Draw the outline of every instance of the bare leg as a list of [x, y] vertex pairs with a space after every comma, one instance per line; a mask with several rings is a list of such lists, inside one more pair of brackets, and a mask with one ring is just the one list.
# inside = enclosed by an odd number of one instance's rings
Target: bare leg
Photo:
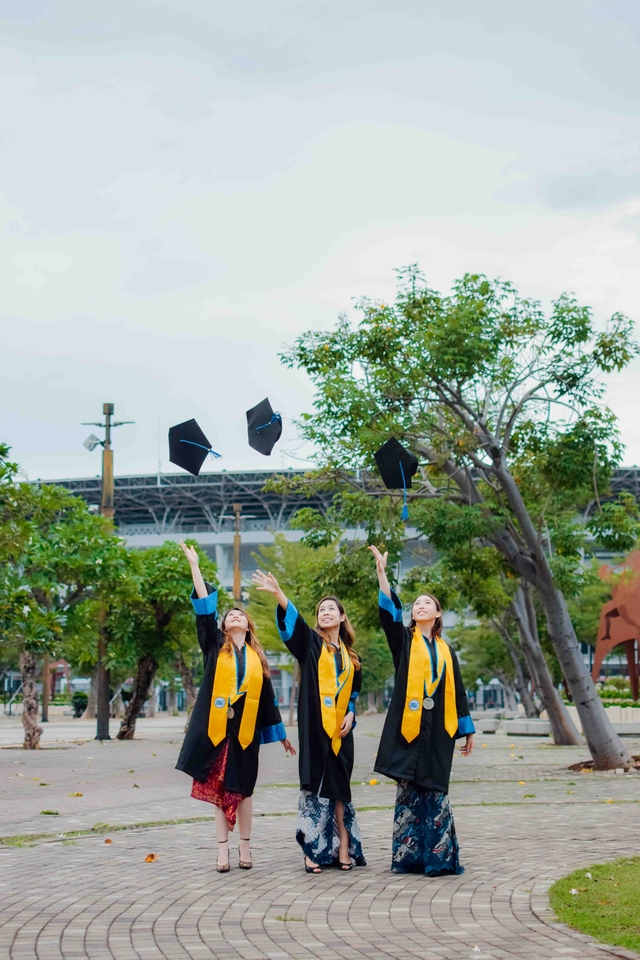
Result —
[[253, 804], [252, 797], [247, 797], [240, 802], [237, 808], [237, 821], [239, 833], [239, 838], [240, 860], [247, 862], [251, 862], [251, 854], [249, 841], [251, 837]]
[[335, 817], [338, 825], [340, 838], [339, 849], [339, 859], [341, 864], [351, 864], [351, 859], [349, 853], [349, 835], [344, 823], [344, 803], [341, 801], [336, 801], [335, 806]]
[[221, 808], [214, 806], [215, 816], [216, 835], [218, 843], [217, 865], [222, 867], [229, 863], [228, 842], [229, 827], [225, 814]]

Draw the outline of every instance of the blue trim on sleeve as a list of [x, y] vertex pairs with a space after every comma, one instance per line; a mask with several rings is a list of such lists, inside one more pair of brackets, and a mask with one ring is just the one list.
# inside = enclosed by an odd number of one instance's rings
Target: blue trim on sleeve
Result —
[[217, 614], [217, 604], [218, 592], [215, 590], [205, 598], [198, 598], [194, 596], [195, 589], [191, 595], [191, 599], [195, 613], [199, 616], [204, 615]]
[[285, 728], [282, 722], [280, 723], [261, 729], [260, 740], [261, 744], [265, 744], [283, 740], [286, 739], [286, 733]]
[[402, 621], [402, 608], [396, 606], [392, 598], [389, 597], [381, 591], [379, 591], [379, 607], [383, 609], [393, 617], [394, 622], [401, 623]]
[[467, 716], [459, 717], [458, 720], [458, 735], [466, 735], [475, 733], [476, 731], [472, 718], [468, 715]]
[[298, 611], [290, 600], [283, 618], [281, 616], [282, 607], [278, 606], [276, 613], [276, 621], [279, 632], [283, 641], [286, 642], [291, 639], [298, 616]]

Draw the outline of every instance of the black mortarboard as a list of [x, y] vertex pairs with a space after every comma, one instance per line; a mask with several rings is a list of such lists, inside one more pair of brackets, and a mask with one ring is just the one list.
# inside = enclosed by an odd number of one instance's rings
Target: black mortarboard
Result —
[[248, 432], [248, 442], [251, 447], [262, 454], [267, 456], [271, 454], [272, 450], [282, 433], [282, 416], [274, 411], [267, 397], [264, 400], [246, 412]]
[[402, 520], [408, 520], [408, 510], [406, 490], [411, 488], [411, 479], [418, 469], [418, 461], [416, 457], [401, 445], [397, 438], [391, 437], [374, 455], [378, 468], [385, 486], [389, 489], [404, 489], [404, 502], [402, 514]]
[[221, 455], [213, 451], [209, 441], [194, 418], [169, 428], [169, 458], [171, 462], [186, 470], [197, 477], [206, 458], [209, 453], [217, 459]]

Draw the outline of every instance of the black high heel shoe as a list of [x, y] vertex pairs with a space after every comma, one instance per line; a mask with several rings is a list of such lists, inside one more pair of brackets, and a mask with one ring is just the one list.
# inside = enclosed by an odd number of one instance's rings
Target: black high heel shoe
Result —
[[305, 871], [307, 874], [311, 874], [318, 875], [323, 871], [319, 865], [311, 866], [307, 865], [307, 858], [305, 855], [304, 860]]
[[[229, 862], [225, 865], [221, 865], [218, 863], [216, 863], [216, 871], [219, 873], [225, 873], [230, 871], [230, 866]], [[217, 841], [219, 846], [222, 843], [228, 843], [228, 839], [224, 841]]]
[[[248, 861], [244, 861], [241, 859], [239, 859], [239, 869], [250, 870], [253, 866], [252, 860]], [[238, 838], [243, 842], [250, 842], [250, 838]], [[240, 848], [238, 848], [239, 858], [240, 856]]]

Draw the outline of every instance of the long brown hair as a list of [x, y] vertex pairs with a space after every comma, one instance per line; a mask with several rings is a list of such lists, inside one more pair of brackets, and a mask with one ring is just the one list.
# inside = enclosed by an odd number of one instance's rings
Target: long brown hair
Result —
[[318, 620], [318, 614], [321, 604], [326, 601], [331, 601], [335, 603], [341, 616], [344, 615], [344, 620], [340, 622], [339, 633], [340, 639], [343, 641], [356, 670], [361, 668], [360, 660], [354, 648], [355, 640], [355, 633], [350, 623], [344, 607], [340, 600], [335, 595], [325, 595], [318, 603], [316, 607], [316, 622], [315, 629], [328, 647], [331, 643], [330, 638], [324, 632], [320, 626]]
[[264, 677], [270, 677], [270, 671], [266, 657], [262, 647], [257, 638], [255, 626], [252, 620], [248, 615], [245, 610], [239, 607], [234, 607], [229, 610], [222, 619], [220, 628], [225, 638], [221, 651], [227, 652], [231, 652], [233, 648], [233, 642], [229, 634], [226, 632], [225, 627], [227, 616], [234, 610], [243, 613], [247, 620], [248, 625], [248, 629], [245, 635], [245, 643], [253, 648], [260, 660]]
[[[443, 629], [442, 616], [442, 606], [439, 600], [434, 595], [425, 593], [418, 595], [427, 597], [433, 600], [437, 607], [437, 608], [441, 615], [434, 622], [432, 629], [432, 637], [440, 637]], [[409, 629], [412, 630], [416, 627], [416, 622], [412, 617], [411, 621], [409, 625]], [[412, 610], [416, 602], [418, 598], [415, 599], [412, 605]]]

